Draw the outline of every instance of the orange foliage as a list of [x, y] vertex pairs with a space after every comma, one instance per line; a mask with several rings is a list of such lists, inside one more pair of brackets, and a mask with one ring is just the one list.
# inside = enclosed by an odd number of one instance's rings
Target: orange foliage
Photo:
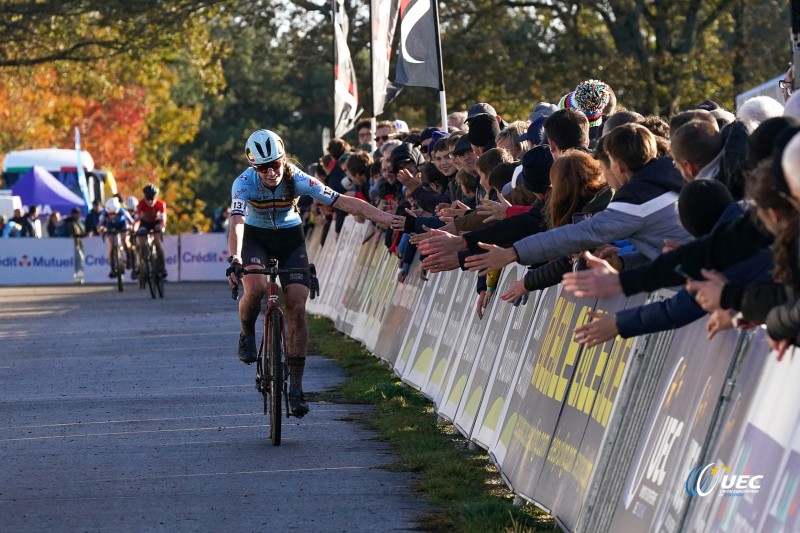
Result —
[[0, 154], [13, 150], [51, 147], [74, 148], [74, 127], [79, 126], [83, 149], [91, 153], [98, 168], [112, 169], [122, 192], [126, 192], [139, 183], [157, 180], [157, 170], [137, 157], [137, 152], [147, 135], [146, 121], [152, 110], [148, 104], [146, 90], [140, 86], [118, 87], [106, 94], [94, 95], [79, 94], [86, 88], [72, 84], [70, 75], [60, 72], [52, 66], [40, 66], [28, 69], [7, 70], [0, 79], [0, 123], [4, 124], [0, 136]]

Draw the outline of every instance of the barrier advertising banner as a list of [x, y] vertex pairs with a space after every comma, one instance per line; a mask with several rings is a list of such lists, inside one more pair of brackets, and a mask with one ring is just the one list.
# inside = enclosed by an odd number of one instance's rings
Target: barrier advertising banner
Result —
[[[770, 354], [767, 345], [751, 341], [744, 354], [739, 356], [741, 362], [731, 378], [733, 387], [727, 402], [727, 407], [721, 415], [721, 419], [718, 423], [720, 430], [711, 449], [707, 451], [699, 465], [703, 465], [711, 463], [723, 465], [732, 463], [747, 421], [748, 414], [758, 388], [759, 383]], [[714, 524], [713, 509], [715, 505], [720, 503], [714, 494], [703, 497], [692, 497], [689, 502], [690, 506], [685, 530], [699, 533], [710, 530]], [[751, 333], [749, 338], [760, 337]], [[755, 332], [757, 334], [763, 330], [757, 328]], [[763, 341], [763, 334], [758, 340]]]
[[[436, 275], [435, 279], [427, 282], [417, 279], [421, 286], [415, 298], [416, 305], [412, 306], [413, 311], [410, 316], [410, 321], [404, 328], [404, 335], [402, 341], [397, 345], [398, 356], [394, 364], [394, 371], [397, 376], [402, 377], [405, 368], [414, 354], [420, 338], [419, 333], [427, 321], [432, 307], [431, 303], [437, 294], [437, 289], [444, 277]], [[416, 282], [407, 278], [403, 285]]]
[[578, 299], [563, 292], [558, 298], [541, 347], [537, 355], [530, 384], [523, 399], [516, 426], [504, 463], [504, 468], [515, 492], [531, 500], [550, 448], [571, 378], [579, 361], [581, 346], [574, 341], [573, 329], [579, 324], [586, 322], [587, 313], [594, 308], [595, 299]]
[[489, 379], [499, 354], [498, 349], [504, 342], [510, 322], [509, 317], [514, 309], [510, 304], [501, 300], [500, 295], [506, 292], [517, 278], [516, 268], [505, 268], [490, 301], [490, 305], [483, 320], [487, 321], [485, 333], [482, 337], [477, 349], [475, 362], [468, 377], [464, 393], [455, 415], [453, 423], [462, 434], [469, 437], [472, 433], [480, 405], [483, 399], [485, 390], [489, 384]]
[[[527, 406], [524, 402], [528, 394], [535, 365], [538, 359], [561, 289], [561, 285], [553, 287], [549, 287], [540, 293], [539, 300], [528, 304], [536, 303], [537, 307], [535, 311], [533, 321], [529, 326], [531, 332], [523, 349], [521, 357], [511, 381], [512, 387], [509, 398], [500, 413], [498, 428], [495, 434], [495, 442], [489, 446], [490, 454], [493, 460], [497, 465], [502, 467], [501, 474], [511, 487], [511, 481], [507, 473], [506, 460], [507, 453], [515, 438], [526, 440], [530, 435], [530, 424], [524, 423], [517, 431], [517, 425], [521, 412]], [[514, 463], [518, 466], [519, 449], [515, 453]]]
[[474, 309], [471, 304], [475, 294], [472, 289], [475, 283], [475, 275], [469, 272], [463, 272], [459, 270], [453, 273], [456, 277], [454, 291], [451, 297], [452, 300], [443, 330], [439, 334], [438, 343], [432, 354], [431, 369], [422, 386], [421, 392], [433, 400], [436, 405], [440, 404], [444, 389], [454, 366], [453, 362], [456, 358], [456, 351], [464, 331], [464, 324], [470, 315], [474, 313]]
[[430, 372], [434, 360], [433, 355], [438, 346], [446, 328], [450, 327], [448, 323], [449, 314], [453, 299], [453, 294], [459, 278], [459, 273], [455, 271], [450, 271], [436, 276], [435, 280], [427, 281], [428, 284], [436, 283], [436, 288], [429, 301], [429, 312], [416, 336], [417, 341], [413, 348], [402, 375], [403, 381], [417, 388], [421, 388]]
[[687, 477], [700, 458], [718, 400], [736, 348], [738, 332], [726, 331], [718, 334], [709, 344], [704, 319], [676, 331], [668, 353], [657, 393], [631, 464], [626, 482], [612, 522], [612, 531], [676, 531], [689, 500], [685, 487]]
[[374, 249], [370, 241], [364, 242], [365, 237], [367, 237], [366, 226], [357, 236], [361, 238], [351, 244], [357, 249], [356, 262], [352, 267], [351, 274], [348, 280], [348, 284], [347, 291], [343, 299], [342, 304], [346, 312], [343, 318], [341, 330], [345, 335], [351, 335], [354, 327], [358, 319], [364, 289], [368, 282], [368, 268], [371, 266], [370, 259], [371, 254]]
[[[499, 305], [504, 303], [510, 308], [509, 326], [504, 338], [497, 351], [497, 355], [488, 380], [488, 385], [479, 409], [471, 437], [474, 442], [487, 449], [493, 445], [496, 439], [495, 433], [499, 426], [501, 414], [504, 407], [508, 402], [513, 379], [519, 363], [524, 353], [525, 343], [531, 333], [530, 325], [538, 303], [540, 292], [536, 291], [528, 294], [528, 300], [525, 304], [514, 307], [504, 302], [498, 301]], [[521, 279], [527, 269], [518, 264], [516, 276], [509, 274], [509, 280]]]
[[[800, 387], [796, 386], [800, 378], [800, 352], [796, 349], [779, 362], [774, 351], [767, 355], [761, 378], [748, 413], [743, 433], [737, 441], [730, 459], [713, 465], [718, 467], [712, 478], [713, 488], [699, 493], [701, 498], [713, 498], [715, 509], [711, 527], [723, 531], [798, 531], [798, 487], [800, 483], [800, 472], [798, 468], [798, 424], [800, 420]], [[758, 332], [753, 348], [767, 352], [764, 332]]]
[[403, 344], [416, 307], [420, 301], [418, 297], [422, 282], [419, 278], [419, 273], [421, 269], [419, 261], [415, 260], [404, 283], [396, 283], [396, 262], [393, 266], [395, 275], [392, 280], [393, 288], [389, 307], [383, 321], [380, 333], [375, 346], [375, 353], [388, 362], [394, 367], [399, 354], [409, 343]]
[[63, 283], [73, 283], [75, 271], [75, 255], [74, 240], [65, 238], [51, 238], [45, 239], [23, 238], [0, 239], [0, 282], [4, 285], [33, 285]]
[[181, 236], [180, 245], [180, 281], [193, 281], [217, 279], [224, 283], [225, 270], [228, 266], [227, 261], [228, 253], [227, 233], [212, 233], [208, 234], [187, 234]]
[[[477, 350], [489, 322], [486, 316], [483, 320], [478, 318], [473, 306], [469, 306], [470, 313], [466, 318], [460, 331], [456, 333], [460, 336], [459, 342], [455, 351], [455, 356], [448, 365], [452, 370], [447, 381], [447, 385], [443, 388], [441, 401], [437, 405], [439, 415], [451, 421], [454, 419], [457, 409], [465, 392], [467, 382], [477, 355]], [[468, 277], [474, 285], [476, 276], [470, 273], [464, 277]], [[474, 290], [467, 290], [474, 298], [478, 297]], [[496, 306], [498, 302], [494, 301], [489, 305]]]
[[370, 312], [374, 307], [374, 303], [381, 261], [384, 255], [383, 249], [379, 247], [376, 238], [381, 232], [375, 231], [367, 240], [364, 245], [368, 247], [368, 259], [364, 275], [364, 279], [361, 296], [358, 306], [358, 311], [351, 337], [365, 344], [368, 331], [365, 324], [371, 319]]
[[371, 301], [366, 311], [367, 316], [365, 328], [366, 329], [365, 344], [370, 350], [377, 354], [376, 347], [383, 321], [388, 311], [393, 291], [396, 284], [396, 259], [388, 253], [382, 242], [376, 244], [377, 248], [376, 255], [380, 255], [379, 269], [376, 273], [372, 291]]
[[[548, 450], [542, 472], [534, 490], [533, 499], [538, 503], [553, 510], [560, 524], [569, 531], [573, 530], [583, 503], [594, 464], [604, 439], [605, 432], [619, 388], [623, 379], [634, 340], [617, 337], [607, 342], [582, 351], [573, 373], [551, 445]], [[628, 300], [622, 297], [597, 301], [596, 310], [612, 314], [626, 307], [636, 307], [645, 301], [645, 295]]]
[[[94, 236], [83, 240], [85, 256], [85, 283], [110, 283], [108, 276], [110, 268], [108, 260], [108, 242], [99, 236]], [[167, 281], [180, 280], [179, 265], [179, 236], [171, 235], [163, 235], [163, 243], [165, 258], [165, 262], [168, 274]], [[224, 267], [221, 272], [217, 273], [214, 279], [224, 280]], [[134, 283], [130, 276], [130, 271], [127, 271], [125, 278], [126, 283]], [[204, 238], [209, 234], [203, 234]]]

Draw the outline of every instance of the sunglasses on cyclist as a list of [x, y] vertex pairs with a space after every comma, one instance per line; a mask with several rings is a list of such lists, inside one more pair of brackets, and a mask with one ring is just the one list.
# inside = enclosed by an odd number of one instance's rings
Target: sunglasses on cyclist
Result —
[[281, 160], [277, 160], [271, 162], [257, 165], [252, 163], [252, 167], [259, 172], [265, 173], [270, 170], [276, 173], [280, 170], [282, 164]]

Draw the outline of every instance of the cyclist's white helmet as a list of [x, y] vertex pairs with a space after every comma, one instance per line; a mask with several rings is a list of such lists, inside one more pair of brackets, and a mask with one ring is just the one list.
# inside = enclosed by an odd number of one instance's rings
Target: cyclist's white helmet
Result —
[[281, 158], [285, 155], [284, 143], [280, 137], [272, 131], [262, 129], [256, 131], [251, 134], [246, 143], [245, 154], [247, 159], [250, 164], [257, 165], [273, 162]]
[[119, 212], [121, 205], [119, 201], [116, 197], [113, 197], [108, 199], [105, 205], [105, 209], [108, 214], [115, 214]]
[[131, 212], [135, 210], [138, 204], [138, 200], [137, 198], [133, 196], [129, 196], [126, 200], [126, 209]]

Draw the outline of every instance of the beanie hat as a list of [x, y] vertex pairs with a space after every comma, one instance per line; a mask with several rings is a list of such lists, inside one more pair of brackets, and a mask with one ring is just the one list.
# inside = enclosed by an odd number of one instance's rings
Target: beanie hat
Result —
[[550, 170], [554, 160], [551, 152], [548, 146], [540, 145], [526, 152], [522, 158], [522, 174], [523, 182], [526, 188], [531, 191], [538, 194], [545, 194], [550, 186]]
[[486, 114], [481, 114], [474, 117], [470, 121], [470, 126], [467, 135], [470, 143], [475, 146], [485, 147], [494, 141], [500, 131], [500, 127], [496, 117]]
[[432, 137], [433, 132], [438, 130], [438, 128], [434, 127], [428, 127], [424, 129], [419, 133], [419, 141], [421, 142]]
[[788, 127], [800, 125], [800, 121], [791, 117], [783, 116], [781, 117], [774, 117], [764, 120], [750, 135], [747, 140], [746, 154], [747, 168], [754, 169], [760, 161], [771, 156], [775, 142], [779, 134]]
[[391, 159], [392, 169], [396, 172], [399, 167], [409, 162], [410, 162], [418, 166], [425, 162], [422, 154], [417, 147], [410, 143], [402, 143], [401, 145], [394, 148], [391, 153]]
[[576, 87], [575, 91], [570, 92], [561, 99], [558, 106], [561, 109], [571, 108], [583, 112], [586, 116], [589, 122], [590, 127], [598, 126], [602, 124], [602, 114], [610, 99], [610, 89], [607, 84], [599, 80], [590, 79], [582, 82]]
[[432, 149], [440, 139], [446, 138], [451, 134], [441, 130], [437, 129], [432, 133], [431, 137], [431, 143], [429, 144], [429, 148]]
[[719, 109], [720, 107], [717, 103], [711, 100], [706, 100], [699, 105], [695, 108], [705, 110], [710, 112], [714, 110]]
[[679, 215], [682, 226], [692, 235], [696, 238], [710, 233], [729, 204], [734, 201], [730, 192], [719, 180], [701, 179], [692, 181], [684, 185], [679, 195], [678, 206]]
[[545, 118], [549, 116], [558, 110], [558, 106], [550, 103], [544, 102], [540, 102], [536, 104], [533, 110], [530, 114], [528, 118], [529, 122], [534, 122], [540, 118]]
[[545, 140], [544, 123], [548, 115], [546, 116], [540, 116], [530, 124], [526, 132], [522, 134], [518, 137], [518, 141], [522, 142], [525, 141], [530, 141], [533, 146], [541, 144]]

